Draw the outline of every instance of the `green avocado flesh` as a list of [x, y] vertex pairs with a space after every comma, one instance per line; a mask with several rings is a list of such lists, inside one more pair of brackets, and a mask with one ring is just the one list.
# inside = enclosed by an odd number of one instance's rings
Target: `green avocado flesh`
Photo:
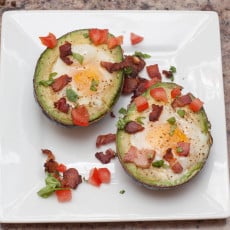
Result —
[[[116, 141], [118, 158], [125, 171], [134, 179], [142, 185], [150, 189], [171, 188], [186, 183], [198, 173], [203, 167], [208, 157], [212, 142], [212, 137], [210, 131], [211, 126], [203, 107], [198, 112], [194, 112], [187, 106], [173, 108], [171, 104], [174, 99], [171, 96], [171, 90], [177, 87], [183, 88], [175, 83], [161, 82], [150, 87], [147, 91], [142, 94], [148, 101], [149, 107], [143, 111], [138, 113], [135, 101], [130, 104], [127, 109], [127, 113], [119, 120], [120, 124], [127, 124], [132, 121], [141, 124], [144, 130], [131, 134], [125, 131], [125, 125], [118, 127]], [[154, 151], [155, 156], [149, 158], [148, 166], [141, 166], [136, 161], [138, 155], [129, 155], [130, 150], [133, 146], [138, 149], [141, 159], [142, 150]], [[171, 149], [174, 159], [179, 162], [183, 169], [179, 173], [172, 170], [172, 165], [164, 157], [168, 148]], [[163, 88], [166, 92], [168, 103], [153, 99], [150, 93], [153, 88]], [[149, 121], [149, 114], [152, 110], [152, 104], [164, 107], [157, 121]], [[180, 149], [177, 144], [180, 142], [185, 142], [190, 144], [189, 154], [186, 156], [179, 155]], [[133, 160], [127, 160], [128, 154]], [[189, 94], [192, 99], [196, 98], [191, 94]]]
[[[35, 96], [44, 113], [52, 120], [65, 126], [74, 126], [72, 119], [71, 112], [72, 108], [75, 108], [80, 105], [84, 105], [87, 109], [89, 114], [89, 125], [103, 117], [111, 108], [116, 102], [121, 92], [123, 81], [123, 72], [121, 71], [110, 73], [107, 70], [100, 66], [100, 61], [108, 61], [114, 63], [123, 61], [123, 54], [120, 46], [110, 49], [104, 44], [96, 46], [92, 43], [88, 35], [90, 30], [86, 29], [83, 30], [77, 30], [66, 34], [59, 38], [56, 46], [52, 49], [48, 48], [43, 52], [37, 62], [33, 80]], [[64, 88], [57, 92], [52, 89], [51, 85], [45, 86], [43, 84], [55, 79], [65, 74], [66, 74], [72, 79]], [[71, 44], [72, 55], [67, 56], [73, 62], [71, 65], [67, 65], [60, 57], [59, 47], [67, 42]], [[64, 97], [70, 109], [66, 112], [61, 111], [54, 105], [59, 99]]]

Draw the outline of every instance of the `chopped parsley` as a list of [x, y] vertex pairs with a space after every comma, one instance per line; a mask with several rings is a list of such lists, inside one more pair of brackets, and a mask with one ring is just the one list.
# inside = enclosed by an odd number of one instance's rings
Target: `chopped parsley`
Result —
[[177, 127], [177, 124], [173, 124], [172, 126], [171, 124], [169, 135], [172, 136], [173, 136], [175, 131]]
[[177, 113], [182, 119], [185, 115], [185, 110], [179, 109], [178, 108]]
[[127, 119], [126, 121], [125, 117], [127, 113], [127, 110], [125, 108], [121, 107], [118, 112], [123, 116], [121, 117], [120, 117], [116, 125], [119, 130], [124, 129], [124, 128], [127, 123]]
[[125, 75], [130, 75], [132, 72], [133, 71], [131, 67], [127, 67], [123, 68], [123, 71]]
[[143, 125], [143, 123], [144, 125], [143, 120], [145, 117], [137, 117], [136, 120], [137, 122]]
[[73, 58], [77, 60], [81, 65], [83, 64], [84, 56], [80, 55], [82, 54], [76, 53], [72, 53]]
[[83, 33], [83, 37], [85, 38], [89, 38], [89, 33]]
[[167, 119], [168, 123], [172, 125], [173, 125], [177, 122], [176, 121], [175, 117], [169, 117], [171, 118]]
[[71, 88], [67, 88], [66, 91], [66, 95], [68, 100], [72, 102], [76, 102], [76, 101], [78, 98], [78, 96], [75, 91]]
[[125, 108], [121, 107], [118, 112], [120, 113], [118, 114], [126, 115], [127, 114], [127, 110]]
[[51, 194], [57, 190], [61, 190], [62, 188], [61, 189], [61, 184], [59, 180], [58, 180], [50, 174], [47, 174], [47, 176], [45, 180], [46, 186], [41, 189], [37, 192], [38, 195], [44, 198], [48, 198]]
[[99, 82], [97, 80], [93, 79], [92, 79], [90, 87], [91, 92], [92, 91], [97, 91], [97, 89]]
[[39, 84], [44, 86], [47, 87], [53, 84], [54, 81], [53, 76], [54, 78], [57, 74], [57, 72], [52, 72], [51, 74], [50, 72], [49, 79], [47, 80], [41, 80], [39, 83]]
[[118, 193], [123, 194], [125, 193], [125, 190], [119, 190], [121, 191]]
[[159, 168], [163, 166], [164, 164], [164, 160], [156, 160], [158, 161], [154, 161], [152, 164], [153, 167], [155, 167]]
[[135, 51], [134, 55], [136, 56], [144, 59], [151, 58], [151, 55], [147, 54], [137, 51]]
[[183, 152], [183, 148], [179, 146], [179, 147], [176, 148], [176, 152], [179, 153]]

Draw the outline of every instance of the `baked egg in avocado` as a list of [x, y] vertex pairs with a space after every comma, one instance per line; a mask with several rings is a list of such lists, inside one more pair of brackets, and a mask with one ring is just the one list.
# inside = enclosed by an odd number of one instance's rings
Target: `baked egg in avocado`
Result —
[[128, 174], [138, 182], [148, 188], [169, 188], [183, 184], [187, 182], [197, 174], [202, 168], [207, 160], [212, 143], [212, 137], [210, 131], [211, 126], [204, 109], [201, 101], [190, 93], [182, 95], [182, 87], [174, 83], [165, 82], [161, 82], [151, 86], [146, 92], [135, 98], [129, 105], [125, 113], [124, 117], [119, 120], [117, 126], [118, 126], [116, 142], [118, 157], [123, 167]]
[[[44, 113], [50, 118], [58, 123], [67, 126], [87, 126], [103, 117], [111, 108], [115, 103], [119, 96], [122, 87], [123, 77], [122, 71], [118, 71], [110, 73], [100, 65], [101, 61], [114, 62], [112, 63], [123, 61], [123, 54], [120, 45], [109, 49], [107, 44], [97, 44], [93, 43], [89, 36], [90, 29], [83, 29], [70, 32], [57, 39], [57, 45], [53, 48], [47, 48], [41, 55], [37, 63], [33, 80], [35, 96]], [[109, 38], [114, 36], [108, 33]]]

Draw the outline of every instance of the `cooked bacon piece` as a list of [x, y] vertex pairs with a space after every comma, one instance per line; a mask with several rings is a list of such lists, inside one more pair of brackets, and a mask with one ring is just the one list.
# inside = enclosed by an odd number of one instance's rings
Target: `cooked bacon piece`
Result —
[[183, 168], [181, 164], [177, 161], [176, 163], [171, 166], [172, 171], [177, 174], [181, 173], [183, 170]]
[[190, 151], [190, 143], [186, 142], [178, 142], [177, 145], [177, 155], [187, 157]]
[[67, 65], [71, 65], [73, 63], [68, 56], [71, 55], [72, 55], [71, 47], [71, 43], [70, 43], [66, 41], [64, 44], [59, 47], [60, 57], [64, 63], [65, 62]]
[[102, 152], [97, 152], [95, 155], [95, 156], [101, 163], [106, 164], [110, 162], [112, 158], [115, 158], [115, 152], [110, 148], [111, 149], [107, 149], [105, 152], [105, 154]]
[[97, 138], [96, 143], [96, 147], [100, 147], [102, 145], [109, 144], [107, 143], [114, 142], [116, 139], [116, 134], [108, 133], [110, 134], [99, 135]]
[[53, 152], [47, 149], [42, 149], [42, 153], [47, 155], [47, 161], [51, 160], [55, 160], [55, 157], [53, 153], [51, 153]]
[[160, 82], [162, 78], [161, 75], [161, 74], [159, 70], [158, 64], [154, 64], [152, 65], [146, 66], [146, 69], [149, 77], [153, 79], [153, 78], [157, 78]]
[[134, 92], [138, 85], [139, 81], [139, 80], [136, 76], [135, 78], [133, 77], [125, 77], [124, 80], [123, 88], [122, 89], [122, 93], [125, 94], [129, 94], [133, 92]]
[[136, 77], [140, 71], [144, 68], [145, 64], [145, 61], [142, 59], [136, 56], [133, 56], [129, 55], [125, 57], [125, 58], [122, 62], [118, 63], [107, 62], [103, 61], [101, 62], [101, 66], [105, 68], [107, 71], [111, 73], [119, 70], [123, 70], [125, 68], [130, 68], [131, 72], [130, 74], [127, 74], [132, 77]]
[[59, 165], [55, 160], [51, 159], [47, 161], [46, 162], [44, 165], [46, 173], [47, 172], [52, 173], [56, 173], [58, 168], [58, 164]]
[[163, 70], [162, 73], [166, 78], [172, 78], [173, 74], [172, 72], [167, 70]]
[[71, 83], [72, 78], [70, 77], [66, 74], [65, 74], [63, 75], [62, 75], [54, 80], [53, 84], [51, 86], [54, 92], [57, 92], [64, 88], [70, 81]]
[[152, 104], [152, 110], [149, 115], [149, 121], [153, 121], [153, 122], [158, 120], [160, 116], [163, 109], [163, 106], [158, 105], [154, 104]]
[[169, 147], [166, 151], [165, 155], [163, 156], [163, 160], [164, 159], [169, 163], [170, 167], [174, 173], [181, 173], [183, 171], [183, 167], [181, 165], [174, 156], [172, 152], [172, 149], [170, 148]]
[[124, 129], [125, 131], [126, 132], [130, 134], [133, 134], [141, 131], [144, 130], [144, 127], [139, 124], [140, 123], [133, 121], [131, 121], [126, 124]]
[[190, 104], [192, 101], [190, 94], [188, 92], [188, 94], [178, 97], [175, 98], [171, 104], [171, 106], [175, 109], [177, 107], [183, 107]]
[[139, 80], [137, 87], [134, 91], [134, 93], [132, 97], [133, 100], [134, 98], [139, 96], [146, 91], [147, 87], [146, 89], [146, 82], [149, 80], [139, 77], [138, 76]]
[[70, 105], [69, 107], [69, 104], [65, 101], [67, 100], [63, 97], [64, 98], [60, 98], [57, 102], [54, 102], [54, 107], [58, 109], [60, 111], [64, 113], [68, 113]]
[[163, 157], [166, 161], [170, 163], [170, 162], [174, 161], [174, 157], [172, 151], [171, 147], [170, 149], [169, 147], [166, 151], [165, 155]]
[[70, 168], [66, 170], [63, 174], [63, 178], [61, 182], [62, 186], [68, 188], [76, 189], [79, 183], [80, 184], [82, 181], [81, 175], [79, 175], [78, 171], [74, 168]]
[[133, 163], [137, 166], [143, 168], [149, 168], [155, 156], [155, 152], [154, 150], [146, 149], [138, 150], [135, 146], [131, 146], [128, 151], [124, 156], [123, 161], [126, 163]]
[[110, 111], [110, 115], [113, 119], [114, 118], [116, 117], [114, 113], [112, 112], [114, 111]]

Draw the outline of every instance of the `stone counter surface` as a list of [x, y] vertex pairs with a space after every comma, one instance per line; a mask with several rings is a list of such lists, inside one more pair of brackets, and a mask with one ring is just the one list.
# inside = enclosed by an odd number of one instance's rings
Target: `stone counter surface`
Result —
[[[0, 17], [4, 11], [13, 10], [116, 10], [122, 9], [131, 10], [204, 10], [215, 11], [219, 14], [220, 24], [221, 40], [222, 54], [223, 72], [225, 96], [228, 144], [228, 149], [230, 149], [230, 0], [116, 0], [54, 0], [17, 0], [13, 1], [9, 0], [0, 0]], [[153, 222], [132, 222], [110, 223], [84, 223], [42, 224], [1, 224], [0, 229], [80, 229], [128, 229], [206, 229], [221, 229], [230, 230], [230, 218], [227, 219], [215, 220], [180, 221], [169, 221], [161, 222], [157, 221]]]

